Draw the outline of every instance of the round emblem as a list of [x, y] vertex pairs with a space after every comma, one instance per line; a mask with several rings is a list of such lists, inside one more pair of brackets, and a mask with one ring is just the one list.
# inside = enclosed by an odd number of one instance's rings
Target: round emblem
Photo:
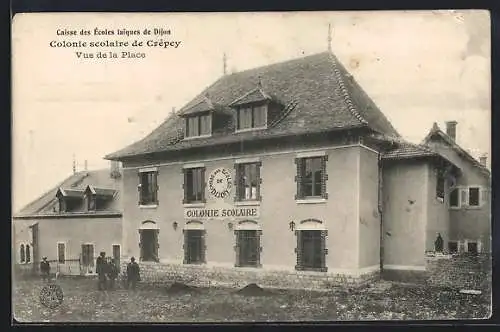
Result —
[[53, 309], [57, 307], [62, 304], [63, 300], [63, 293], [62, 289], [59, 285], [55, 284], [50, 284], [44, 286], [41, 291], [39, 297], [41, 304], [45, 306], [46, 307]]
[[229, 196], [231, 191], [232, 185], [232, 180], [230, 172], [224, 168], [215, 169], [210, 175], [208, 183], [209, 191], [212, 196], [216, 198], [223, 199]]

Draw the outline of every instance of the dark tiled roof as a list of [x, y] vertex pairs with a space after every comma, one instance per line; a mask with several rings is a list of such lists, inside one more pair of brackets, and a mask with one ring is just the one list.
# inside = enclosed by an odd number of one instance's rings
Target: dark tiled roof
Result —
[[434, 156], [438, 156], [438, 153], [434, 152], [428, 147], [422, 145], [414, 144], [407, 142], [397, 142], [398, 147], [392, 150], [385, 153], [382, 158], [385, 159], [403, 159], [419, 157]]
[[[223, 76], [197, 96], [180, 110], [178, 114], [185, 114], [209, 95], [211, 101], [227, 110], [229, 104], [260, 85], [262, 91], [271, 96], [283, 106], [282, 111], [267, 129], [243, 133], [226, 132], [216, 133], [207, 138], [183, 140], [184, 120], [175, 113], [156, 129], [143, 139], [117, 152], [107, 155], [105, 159], [118, 160], [123, 158], [157, 152], [187, 149], [195, 147], [216, 145], [237, 142], [241, 140], [251, 140], [360, 127], [368, 127], [375, 131], [396, 137], [400, 136], [384, 115], [339, 62], [333, 54], [326, 52]], [[227, 128], [234, 128], [231, 123]]]
[[215, 110], [215, 107], [211, 100], [206, 97], [200, 101], [196, 104], [190, 107], [183, 110], [182, 114], [178, 114], [183, 116], [186, 115], [194, 114], [204, 112]]
[[63, 196], [66, 197], [80, 198], [83, 197], [84, 190], [82, 189], [72, 189], [60, 188], [60, 191]]
[[261, 88], [257, 87], [240, 97], [236, 99], [236, 100], [229, 104], [229, 106], [232, 106], [243, 105], [257, 102], [262, 101], [270, 100], [271, 98], [268, 94], [264, 92]]
[[34, 215], [41, 215], [54, 214], [53, 208], [57, 203], [56, 194], [61, 187], [65, 192], [72, 191], [72, 192], [77, 191], [82, 193], [88, 185], [94, 185], [100, 188], [106, 188], [116, 191], [114, 198], [105, 211], [101, 211], [102, 213], [111, 212], [118, 212], [121, 210], [120, 203], [120, 187], [121, 183], [119, 179], [114, 179], [110, 177], [110, 169], [102, 169], [100, 170], [95, 170], [80, 172], [70, 176], [55, 187], [45, 193], [38, 198], [21, 209], [21, 210], [13, 216], [18, 217]]
[[482, 172], [489, 176], [490, 172], [488, 168], [480, 163], [479, 161], [472, 156], [464, 149], [459, 145], [450, 137], [446, 133], [442, 131], [435, 122], [429, 133], [423, 141], [423, 144], [428, 144], [433, 137], [439, 137], [455, 151], [459, 155], [470, 162]]

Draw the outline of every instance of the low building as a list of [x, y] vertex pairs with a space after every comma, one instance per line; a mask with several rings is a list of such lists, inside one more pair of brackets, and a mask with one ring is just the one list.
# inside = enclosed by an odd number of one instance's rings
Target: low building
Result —
[[[139, 258], [145, 280], [177, 275], [209, 283], [243, 283], [251, 282], [280, 287], [320, 287], [337, 283], [362, 283], [378, 276], [381, 269], [425, 270], [425, 251], [434, 250], [438, 232], [445, 244], [456, 237], [450, 225], [450, 189], [463, 175], [463, 162], [435, 149], [431, 145], [406, 143], [384, 115], [332, 53], [327, 52], [222, 76], [145, 138], [105, 158], [123, 163], [123, 256]], [[489, 250], [484, 244], [480, 250]]]
[[108, 256], [112, 257], [119, 263], [121, 252], [121, 223], [122, 215], [120, 201], [121, 174], [116, 162], [112, 170], [107, 169], [78, 172], [71, 175], [56, 187], [50, 190], [20, 210], [13, 218], [13, 260], [17, 268], [25, 270], [37, 270], [40, 261], [45, 255], [51, 264], [52, 271], [64, 274], [78, 275], [95, 274], [95, 260], [101, 251], [105, 251]]

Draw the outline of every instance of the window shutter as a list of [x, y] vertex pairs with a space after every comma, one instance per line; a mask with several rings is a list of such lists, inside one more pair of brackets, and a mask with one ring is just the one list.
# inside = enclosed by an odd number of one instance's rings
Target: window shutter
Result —
[[240, 259], [240, 242], [239, 233], [236, 229], [234, 232], [235, 236], [235, 244], [234, 248], [235, 252], [235, 267], [237, 267], [241, 266]]
[[489, 201], [489, 191], [487, 189], [483, 188], [480, 189], [481, 201], [481, 205], [487, 204]]
[[303, 198], [302, 187], [302, 172], [301, 172], [304, 159], [302, 158], [297, 158], [295, 159], [296, 169], [296, 173], [295, 180], [297, 184], [297, 191], [295, 197], [296, 200], [299, 199]]
[[262, 185], [262, 181], [261, 172], [262, 163], [260, 160], [257, 164], [256, 174], [258, 182], [257, 193], [257, 199], [258, 201], [262, 201], [261, 189]]
[[183, 247], [184, 253], [184, 257], [183, 264], [187, 264], [189, 260], [188, 251], [188, 231], [183, 229], [184, 240]]
[[328, 159], [328, 155], [326, 155], [322, 157], [322, 161], [321, 165], [322, 169], [322, 198], [327, 199], [328, 197], [326, 182], [328, 180], [327, 167], [326, 167]]
[[261, 267], [262, 266], [261, 262], [262, 244], [262, 238], [261, 240], [262, 234], [262, 230], [258, 230], [257, 229], [256, 234], [258, 237], [258, 248], [257, 263], [257, 267]]
[[468, 201], [469, 193], [467, 188], [465, 189], [460, 189], [460, 198], [461, 206], [466, 206], [468, 205]]
[[204, 203], [206, 202], [205, 191], [206, 187], [205, 174], [205, 168], [202, 168], [201, 171], [202, 189], [202, 202]]
[[297, 246], [295, 249], [297, 259], [297, 263], [295, 267], [295, 270], [299, 271], [303, 270], [302, 261], [302, 246], [301, 231], [295, 231], [295, 233], [297, 240]]
[[137, 185], [138, 191], [139, 201], [139, 205], [142, 205], [142, 183], [141, 172], [138, 172], [138, 187]]
[[158, 185], [159, 174], [157, 170], [154, 174], [155, 182], [155, 204], [158, 205], [159, 201], [158, 197], [159, 191], [159, 183]]
[[183, 168], [182, 170], [183, 176], [183, 180], [182, 187], [184, 195], [183, 202], [183, 204], [186, 204], [187, 202], [187, 170]]
[[202, 263], [206, 264], [206, 252], [207, 248], [206, 243], [206, 230], [202, 230], [201, 233], [201, 259]]
[[233, 183], [235, 188], [235, 192], [234, 201], [240, 201], [240, 188], [241, 184], [240, 177], [240, 164], [235, 163], [234, 165], [235, 173], [235, 177]]
[[326, 239], [328, 232], [329, 231], [324, 230], [322, 231], [321, 232], [321, 251], [322, 249], [321, 256], [321, 272], [327, 272], [326, 261], [326, 255], [328, 254], [328, 250], [326, 247]]

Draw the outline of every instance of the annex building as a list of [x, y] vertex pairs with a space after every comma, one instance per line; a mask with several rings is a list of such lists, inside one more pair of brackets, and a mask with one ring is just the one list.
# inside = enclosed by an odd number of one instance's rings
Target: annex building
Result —
[[445, 251], [490, 251], [489, 170], [455, 143], [456, 123], [449, 121], [446, 134], [435, 125], [422, 145], [407, 143], [331, 51], [297, 59], [222, 76], [145, 138], [105, 157], [123, 164], [123, 256], [138, 258], [146, 278], [158, 279], [171, 274], [191, 276], [201, 282], [241, 283], [254, 282], [271, 286], [292, 286], [307, 287], [328, 283], [363, 282], [377, 276], [381, 270], [425, 271], [426, 251], [433, 251], [437, 234], [442, 234]]

